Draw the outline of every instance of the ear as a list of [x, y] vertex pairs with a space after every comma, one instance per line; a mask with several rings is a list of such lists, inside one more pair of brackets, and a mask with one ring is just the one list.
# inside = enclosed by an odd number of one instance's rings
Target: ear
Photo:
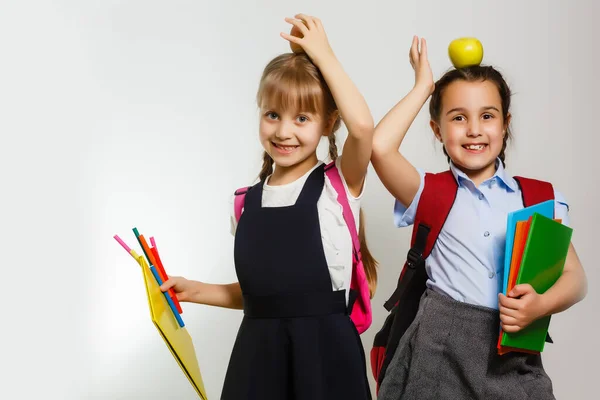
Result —
[[430, 126], [434, 134], [438, 140], [442, 143], [443, 143], [443, 141], [441, 135], [439, 124], [433, 120], [430, 120]]
[[513, 116], [509, 113], [508, 113], [506, 118], [504, 122], [504, 127], [503, 138], [506, 134], [511, 121], [512, 117]]
[[334, 126], [336, 122], [340, 116], [339, 111], [335, 111], [335, 113], [334, 111], [328, 120], [327, 120], [323, 135], [324, 136], [328, 136], [332, 133]]

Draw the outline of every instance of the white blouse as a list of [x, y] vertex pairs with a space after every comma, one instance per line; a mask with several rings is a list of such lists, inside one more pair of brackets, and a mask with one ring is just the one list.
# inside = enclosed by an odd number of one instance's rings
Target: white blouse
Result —
[[[342, 207], [337, 200], [337, 193], [326, 175], [324, 189], [317, 203], [323, 247], [334, 291], [345, 289], [347, 302], [352, 273], [352, 242], [350, 234], [342, 213]], [[311, 170], [295, 181], [288, 184], [277, 186], [270, 186], [268, 177], [263, 188], [262, 207], [283, 207], [293, 205], [299, 196], [305, 182], [312, 171], [324, 163], [320, 160]], [[336, 160], [336, 165], [340, 174], [356, 224], [357, 233], [359, 226], [359, 219], [360, 203], [365, 184], [360, 195], [354, 198], [349, 191], [341, 170], [341, 157]], [[237, 224], [234, 209], [234, 196], [231, 196], [231, 233], [235, 235]]]

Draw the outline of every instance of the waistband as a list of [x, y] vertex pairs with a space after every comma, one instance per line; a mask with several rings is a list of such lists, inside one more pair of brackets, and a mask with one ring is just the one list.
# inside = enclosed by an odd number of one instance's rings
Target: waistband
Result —
[[243, 308], [245, 316], [252, 318], [287, 318], [317, 316], [336, 314], [347, 314], [347, 310], [345, 290], [339, 291], [321, 292], [264, 296], [243, 295], [244, 308]]

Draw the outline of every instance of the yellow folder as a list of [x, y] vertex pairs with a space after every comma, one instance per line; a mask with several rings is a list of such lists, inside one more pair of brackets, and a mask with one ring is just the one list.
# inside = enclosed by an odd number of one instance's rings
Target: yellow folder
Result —
[[175, 359], [202, 400], [207, 400], [207, 396], [205, 390], [201, 374], [192, 340], [185, 327], [180, 327], [175, 318], [171, 309], [168, 304], [163, 292], [160, 289], [146, 261], [143, 256], [138, 256], [137, 261], [142, 269], [152, 320]]

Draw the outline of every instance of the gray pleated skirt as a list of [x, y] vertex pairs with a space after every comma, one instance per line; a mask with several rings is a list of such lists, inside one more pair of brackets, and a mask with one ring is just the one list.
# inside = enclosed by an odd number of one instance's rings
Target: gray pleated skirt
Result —
[[501, 356], [497, 355], [497, 343], [499, 331], [499, 310], [462, 303], [429, 289], [423, 294], [417, 316], [402, 338], [379, 389], [378, 400], [414, 400], [418, 399], [453, 400], [483, 399], [488, 400], [520, 400], [525, 399], [554, 400], [552, 383], [544, 370], [540, 356], [514, 352]]

